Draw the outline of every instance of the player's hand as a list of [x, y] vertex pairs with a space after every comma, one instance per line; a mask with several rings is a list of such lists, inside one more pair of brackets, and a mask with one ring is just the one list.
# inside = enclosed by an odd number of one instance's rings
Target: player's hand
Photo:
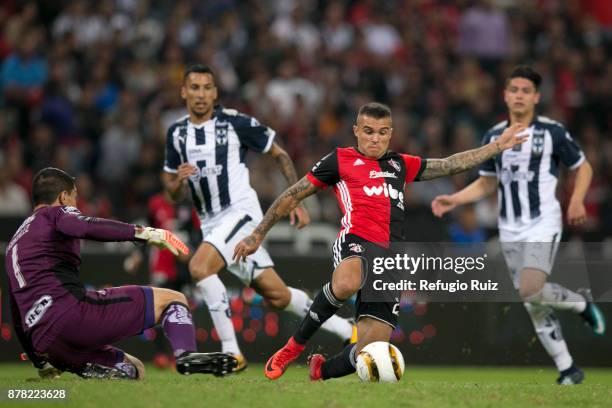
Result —
[[197, 167], [191, 164], [187, 163], [183, 163], [177, 167], [177, 173], [178, 181], [181, 183], [185, 184], [188, 178], [193, 175], [198, 171]]
[[512, 148], [516, 145], [524, 143], [528, 138], [528, 133], [523, 131], [527, 130], [526, 129], [526, 125], [519, 123], [517, 123], [505, 129], [501, 136], [492, 143], [496, 143], [498, 148], [500, 152], [504, 150]]
[[567, 212], [567, 219], [569, 224], [573, 226], [579, 226], [585, 223], [587, 219], [586, 210], [585, 206], [584, 206], [583, 202], [579, 201], [575, 201], [571, 200], [569, 204]]
[[234, 262], [242, 261], [246, 261], [247, 256], [257, 251], [262, 242], [263, 238], [258, 235], [254, 234], [250, 234], [250, 235], [241, 240], [236, 246], [234, 251], [233, 258]]
[[300, 205], [290, 212], [290, 224], [295, 225], [297, 218], [297, 228], [300, 229], [304, 227], [310, 223], [310, 217], [308, 212], [304, 207]]
[[137, 227], [135, 235], [136, 239], [144, 240], [149, 244], [157, 246], [163, 249], [164, 248], [170, 250], [176, 257], [180, 253], [187, 255], [189, 254], [189, 248], [177, 237], [171, 232], [166, 230], [148, 227]]
[[40, 378], [45, 379], [59, 379], [62, 372], [62, 371], [58, 369], [52, 365], [50, 363], [46, 362], [43, 367], [38, 369], [38, 373]]
[[454, 209], [457, 205], [452, 195], [440, 195], [435, 197], [431, 204], [432, 213], [437, 217], [440, 218], [446, 213]]

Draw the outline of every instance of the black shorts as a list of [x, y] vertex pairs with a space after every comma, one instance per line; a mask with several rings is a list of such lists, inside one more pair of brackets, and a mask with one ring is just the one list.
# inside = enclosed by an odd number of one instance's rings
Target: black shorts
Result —
[[[362, 269], [363, 273], [361, 289], [358, 291], [356, 299], [356, 321], [363, 317], [369, 317], [384, 322], [395, 328], [398, 323], [400, 292], [393, 294], [385, 293], [385, 297], [381, 295], [380, 301], [362, 301], [364, 288], [371, 288], [371, 282], [375, 277], [371, 270], [373, 263], [373, 259], [377, 257], [387, 257], [391, 255], [388, 249], [369, 242], [354, 234], [341, 234], [333, 244], [334, 264], [334, 270], [343, 261], [349, 258], [356, 257], [361, 258], [363, 264]], [[367, 296], [368, 300], [372, 298], [372, 292], [368, 292]]]

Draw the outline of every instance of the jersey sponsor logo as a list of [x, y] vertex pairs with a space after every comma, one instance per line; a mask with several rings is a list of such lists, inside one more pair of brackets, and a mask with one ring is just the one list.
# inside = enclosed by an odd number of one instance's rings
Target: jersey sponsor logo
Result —
[[190, 148], [192, 149], [188, 149], [187, 153], [189, 154], [187, 155], [191, 155], [204, 153], [202, 149], [198, 148]]
[[401, 168], [399, 163], [393, 159], [391, 159], [387, 162], [397, 171], [401, 171]]
[[25, 323], [29, 329], [30, 328], [33, 327], [44, 315], [51, 306], [53, 302], [52, 298], [48, 295], [44, 295], [35, 302], [26, 314], [25, 319]]
[[349, 243], [349, 250], [356, 253], [360, 253], [364, 252], [364, 250], [363, 246], [357, 243]]
[[378, 196], [382, 195], [385, 197], [390, 197], [393, 199], [399, 199], [403, 202], [403, 192], [400, 191], [394, 188], [391, 184], [384, 183], [379, 186], [367, 187], [369, 186], [363, 186], [363, 189], [367, 196], [371, 197], [374, 196]]
[[223, 165], [217, 164], [218, 165], [207, 167], [203, 167], [199, 169], [199, 171], [189, 176], [189, 178], [192, 182], [196, 183], [202, 178], [212, 177], [217, 176], [221, 174], [223, 169]]
[[394, 173], [383, 171], [377, 172], [379, 171], [371, 170], [369, 176], [370, 179], [381, 178], [397, 178], [397, 175]]
[[358, 158], [354, 161], [353, 166], [358, 166], [366, 164], [359, 158]]
[[524, 181], [531, 182], [534, 178], [536, 174], [532, 171], [513, 171], [509, 168], [502, 168], [500, 174], [500, 180], [503, 185], [506, 185], [512, 182]]
[[404, 198], [403, 192], [400, 191], [394, 188], [391, 184], [383, 183], [383, 186], [372, 186], [374, 187], [363, 186], [363, 190], [368, 197], [384, 195], [382, 196], [386, 197], [390, 197], [390, 198], [398, 201], [395, 205], [400, 209], [404, 210], [403, 200]]

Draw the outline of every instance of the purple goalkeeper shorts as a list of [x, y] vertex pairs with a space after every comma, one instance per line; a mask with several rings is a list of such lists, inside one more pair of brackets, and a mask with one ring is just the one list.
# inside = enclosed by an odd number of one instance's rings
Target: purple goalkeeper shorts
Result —
[[45, 343], [50, 344], [38, 352], [43, 353], [51, 364], [62, 370], [80, 373], [87, 363], [94, 363], [110, 367], [123, 360], [124, 352], [110, 345], [119, 341], [134, 336], [155, 325], [153, 294], [152, 288], [132, 285], [105, 289], [98, 291], [87, 291], [85, 298], [63, 316], [61, 325], [51, 328]]

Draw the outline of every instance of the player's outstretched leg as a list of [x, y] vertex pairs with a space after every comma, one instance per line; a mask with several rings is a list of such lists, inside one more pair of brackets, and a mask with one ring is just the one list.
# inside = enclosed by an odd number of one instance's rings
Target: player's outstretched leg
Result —
[[362, 258], [353, 257], [345, 260], [340, 263], [332, 275], [332, 282], [327, 283], [315, 298], [307, 314], [302, 321], [294, 335], [290, 338], [286, 345], [272, 356], [266, 364], [264, 372], [267, 378], [274, 380], [283, 375], [289, 365], [298, 358], [304, 349], [307, 342], [321, 326], [327, 320], [336, 313], [346, 299], [358, 291], [361, 284], [362, 270]]
[[155, 321], [162, 325], [164, 332], [170, 343], [176, 358], [177, 371], [182, 374], [201, 373], [209, 373], [220, 376], [230, 373], [237, 365], [237, 361], [232, 355], [225, 353], [196, 353], [195, 330], [191, 314], [189, 310], [185, 296], [181, 293], [167, 289], [153, 288], [153, 292], [155, 308]]
[[268, 379], [276, 379], [283, 375], [289, 365], [298, 358], [304, 349], [306, 343], [325, 321], [335, 314], [342, 305], [342, 301], [335, 297], [331, 289], [331, 283], [327, 283], [315, 298], [307, 314], [302, 321], [294, 335], [291, 337], [284, 347], [274, 354], [268, 361], [265, 367], [265, 374]]

